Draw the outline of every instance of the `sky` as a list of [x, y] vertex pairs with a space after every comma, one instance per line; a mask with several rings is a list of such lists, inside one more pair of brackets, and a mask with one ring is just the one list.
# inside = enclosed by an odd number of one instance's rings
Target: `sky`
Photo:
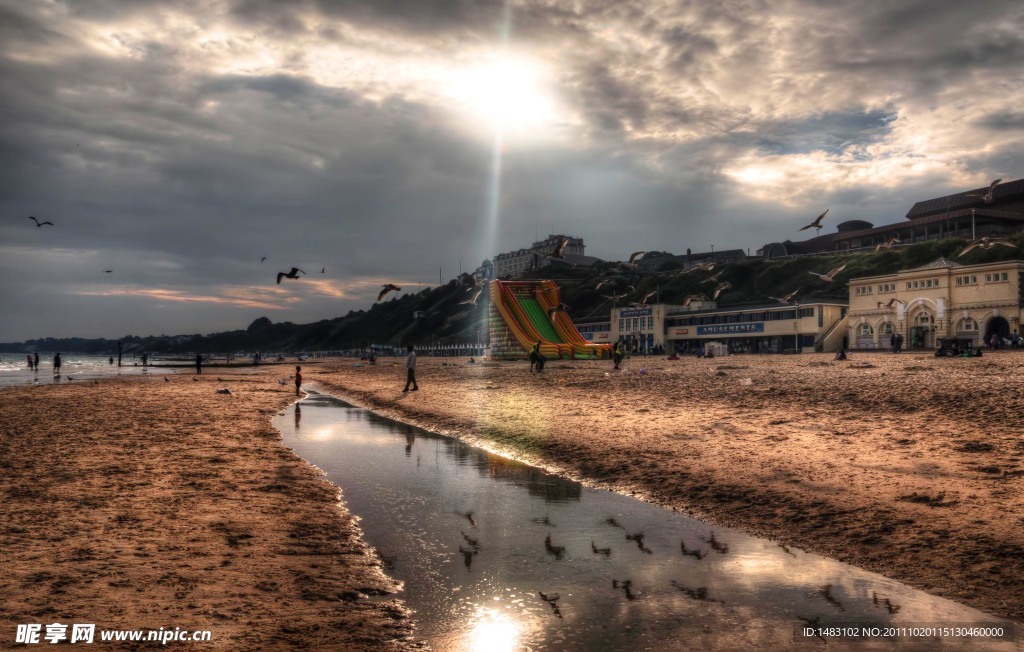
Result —
[[[663, 0], [132, 0], [0, 1], [0, 339], [207, 333], [242, 328], [258, 317], [304, 323], [369, 308], [383, 282], [414, 291], [473, 268], [500, 251], [522, 248], [552, 232], [584, 238], [587, 254], [618, 261], [637, 250], [757, 249], [767, 242], [807, 238], [797, 230], [829, 207], [824, 234], [849, 218], [884, 224], [901, 221], [914, 202], [1024, 175], [1024, 3], [1009, 1]], [[295, 266], [309, 275], [276, 285], [275, 274]], [[30, 214], [55, 226], [35, 227]]]

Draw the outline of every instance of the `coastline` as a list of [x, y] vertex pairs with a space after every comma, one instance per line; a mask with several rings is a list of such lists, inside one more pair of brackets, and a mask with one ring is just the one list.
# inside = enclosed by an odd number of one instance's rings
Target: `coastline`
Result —
[[[103, 381], [0, 388], [0, 485], [5, 523], [0, 528], [0, 559], [6, 571], [0, 579], [0, 648], [14, 643], [17, 624], [59, 622], [96, 624], [96, 629], [166, 629], [211, 630], [212, 642], [199, 644], [204, 649], [261, 649], [293, 646], [396, 650], [408, 648], [412, 625], [402, 604], [392, 595], [401, 587], [383, 574], [376, 556], [363, 540], [355, 518], [338, 502], [338, 491], [315, 468], [285, 448], [269, 420], [296, 399], [291, 386], [280, 386], [268, 373], [219, 371], [215, 374], [112, 378]], [[215, 393], [226, 386], [232, 395]]]
[[[668, 361], [659, 357], [629, 359], [622, 373], [611, 372], [611, 363], [551, 361], [543, 374], [530, 374], [525, 361], [466, 366], [464, 358], [420, 358], [417, 375], [422, 391], [402, 395], [404, 368], [400, 360], [380, 359], [376, 366], [332, 359], [307, 377], [340, 397], [390, 417], [533, 463], [596, 486], [617, 490], [706, 520], [832, 557], [999, 616], [1024, 622], [1024, 517], [1024, 440], [1018, 432], [1017, 417], [1024, 405], [1024, 354], [1008, 353], [976, 359], [938, 360], [926, 354], [878, 354], [856, 354], [851, 362], [832, 364], [830, 355], [754, 356]], [[998, 381], [1000, 391], [976, 391]]]

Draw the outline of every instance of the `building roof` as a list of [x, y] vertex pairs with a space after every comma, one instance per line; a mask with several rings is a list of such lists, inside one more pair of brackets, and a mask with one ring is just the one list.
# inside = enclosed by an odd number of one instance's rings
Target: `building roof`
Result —
[[919, 270], [943, 268], [950, 268], [948, 269], [963, 267], [963, 265], [944, 257], [939, 258], [925, 265], [913, 269]]
[[[988, 192], [988, 186], [973, 189], [950, 195], [917, 202], [905, 216], [911, 220], [964, 208], [991, 206], [978, 197], [968, 197], [969, 194], [978, 194], [983, 195]], [[1017, 197], [1024, 196], [1024, 178], [997, 185], [993, 192], [993, 203], [997, 204], [1011, 197]]]
[[[972, 208], [967, 208], [918, 218], [908, 222], [900, 222], [858, 231], [854, 231], [835, 234], [828, 236], [834, 240], [852, 239], [872, 235], [876, 235], [915, 227], [927, 224], [932, 224], [954, 219], [971, 217]], [[1024, 222], [1024, 213], [1016, 213], [994, 210], [984, 207], [974, 209], [976, 218], [994, 218]], [[804, 245], [813, 241], [810, 240], [796, 244]]]
[[784, 305], [777, 302], [736, 305], [688, 311], [673, 312], [666, 314], [666, 318], [684, 317], [696, 315], [697, 316], [725, 312], [734, 313], [754, 311], [798, 309], [821, 305], [846, 306], [848, 303], [837, 300], [830, 301], [826, 300], [810, 300], [810, 301]]

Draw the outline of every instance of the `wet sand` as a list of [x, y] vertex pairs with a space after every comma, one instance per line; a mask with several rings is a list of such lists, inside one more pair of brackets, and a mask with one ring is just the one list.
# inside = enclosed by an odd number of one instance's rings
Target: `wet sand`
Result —
[[[18, 623], [95, 623], [98, 629], [211, 629], [212, 644], [186, 643], [204, 649], [274, 649], [298, 646], [325, 649], [402, 649], [412, 628], [407, 614], [392, 594], [400, 587], [382, 573], [376, 555], [363, 543], [357, 523], [338, 502], [337, 490], [315, 469], [284, 448], [269, 419], [295, 399], [294, 387], [277, 385], [275, 371], [238, 373], [221, 369], [195, 382], [191, 374], [174, 374], [167, 383], [160, 377], [138, 377], [0, 389], [0, 612], [0, 648], [13, 645]], [[219, 388], [231, 388], [233, 395], [216, 394]]]
[[549, 361], [543, 374], [530, 374], [526, 361], [467, 366], [464, 359], [419, 358], [420, 391], [404, 394], [404, 360], [381, 359], [375, 367], [349, 360], [328, 361], [304, 376], [342, 397], [383, 414], [529, 461], [597, 486], [612, 488], [722, 524], [854, 564], [994, 614], [1024, 622], [1024, 438], [1021, 425], [1024, 385], [1024, 352], [1007, 352], [976, 359], [937, 359], [927, 354], [854, 354], [849, 362], [831, 363], [831, 355], [739, 356], [709, 360], [693, 359], [631, 358], [618, 373], [609, 362]]

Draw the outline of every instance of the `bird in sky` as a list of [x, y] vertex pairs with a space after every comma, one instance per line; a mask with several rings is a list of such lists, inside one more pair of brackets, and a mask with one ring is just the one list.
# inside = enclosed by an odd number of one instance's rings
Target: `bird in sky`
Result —
[[461, 301], [458, 305], [463, 305], [468, 304], [477, 305], [477, 301], [481, 295], [483, 291], [483, 287], [478, 287], [472, 294], [469, 299]]
[[262, 263], [268, 258], [264, 256], [265, 257], [261, 257], [260, 262]]
[[716, 265], [715, 263], [711, 262], [701, 262], [703, 263], [698, 263], [687, 269], [681, 270], [676, 275], [688, 274], [687, 273], [695, 271], [713, 271]]
[[895, 298], [891, 298], [887, 303], [877, 302], [877, 307], [883, 307], [891, 309], [895, 304], [905, 305], [905, 302]]
[[967, 247], [960, 252], [957, 257], [961, 257], [973, 249], [978, 248], [984, 249], [986, 250], [998, 245], [1013, 248], [1017, 248], [1017, 245], [1005, 239], [984, 237], [970, 243]]
[[546, 258], [551, 259], [564, 259], [563, 251], [567, 247], [570, 242], [568, 238], [563, 238], [559, 243], [553, 251], [545, 256]]
[[54, 225], [51, 221], [46, 221], [40, 222], [36, 217], [32, 216], [27, 216], [36, 223], [37, 228], [42, 226], [47, 225], [53, 226]]
[[378, 296], [377, 301], [378, 302], [382, 301], [387, 295], [389, 293], [393, 291], [401, 291], [401, 287], [389, 283], [382, 286], [382, 289]]
[[782, 297], [767, 297], [774, 300], [781, 304], [786, 304], [790, 303], [793, 298], [799, 293], [802, 288], [797, 289]]
[[104, 273], [111, 273], [114, 271], [107, 269], [109, 270], [105, 270]]
[[620, 263], [621, 266], [633, 269], [637, 268], [636, 260], [644, 256], [646, 252], [644, 251], [638, 251], [632, 253], [629, 258], [628, 262]]
[[884, 243], [880, 243], [876, 245], [874, 251], [877, 252], [883, 249], [890, 249], [896, 244], [901, 243], [901, 239], [895, 237]]
[[712, 300], [717, 300], [717, 299], [721, 293], [734, 287], [727, 281], [725, 281], [718, 284], [715, 289]]
[[709, 299], [706, 294], [702, 293], [695, 294], [689, 295], [685, 298], [683, 305], [687, 306], [694, 301], [708, 301]]
[[323, 266], [321, 274], [325, 274], [325, 272], [326, 268], [324, 267]]
[[609, 295], [601, 295], [605, 298], [615, 303], [627, 297], [631, 292], [625, 292], [621, 294]]
[[720, 277], [724, 274], [724, 270], [721, 271], [702, 281], [701, 280], [701, 284], [708, 283], [714, 283], [718, 281]]
[[298, 268], [293, 267], [290, 272], [286, 273], [277, 273], [277, 284], [281, 283], [282, 278], [297, 279], [299, 278], [298, 274], [300, 273], [304, 274], [306, 273]]
[[800, 228], [799, 230], [806, 230], [812, 228], [819, 232], [822, 227], [822, 221], [825, 217], [829, 211], [829, 209], [825, 209], [827, 210], [820, 215], [813, 221], [809, 224], [805, 226]]
[[650, 298], [658, 294], [658, 290], [656, 290], [648, 293], [642, 298], [640, 303], [644, 306], [646, 306]]
[[972, 193], [968, 193], [966, 197], [973, 197], [981, 199], [987, 204], [993, 202], [994, 198], [994, 190], [997, 185], [1001, 183], [1002, 179], [997, 179], [992, 181], [986, 194]]
[[814, 272], [808, 272], [811, 274], [817, 276], [822, 280], [828, 282], [833, 281], [836, 276], [846, 268], [847, 264], [840, 265], [842, 266], [834, 268], [827, 273], [826, 274], [822, 274]]
[[565, 303], [561, 303], [556, 306], [552, 307], [548, 309], [548, 316], [550, 320], [556, 312], [566, 312], [569, 310], [569, 306]]

